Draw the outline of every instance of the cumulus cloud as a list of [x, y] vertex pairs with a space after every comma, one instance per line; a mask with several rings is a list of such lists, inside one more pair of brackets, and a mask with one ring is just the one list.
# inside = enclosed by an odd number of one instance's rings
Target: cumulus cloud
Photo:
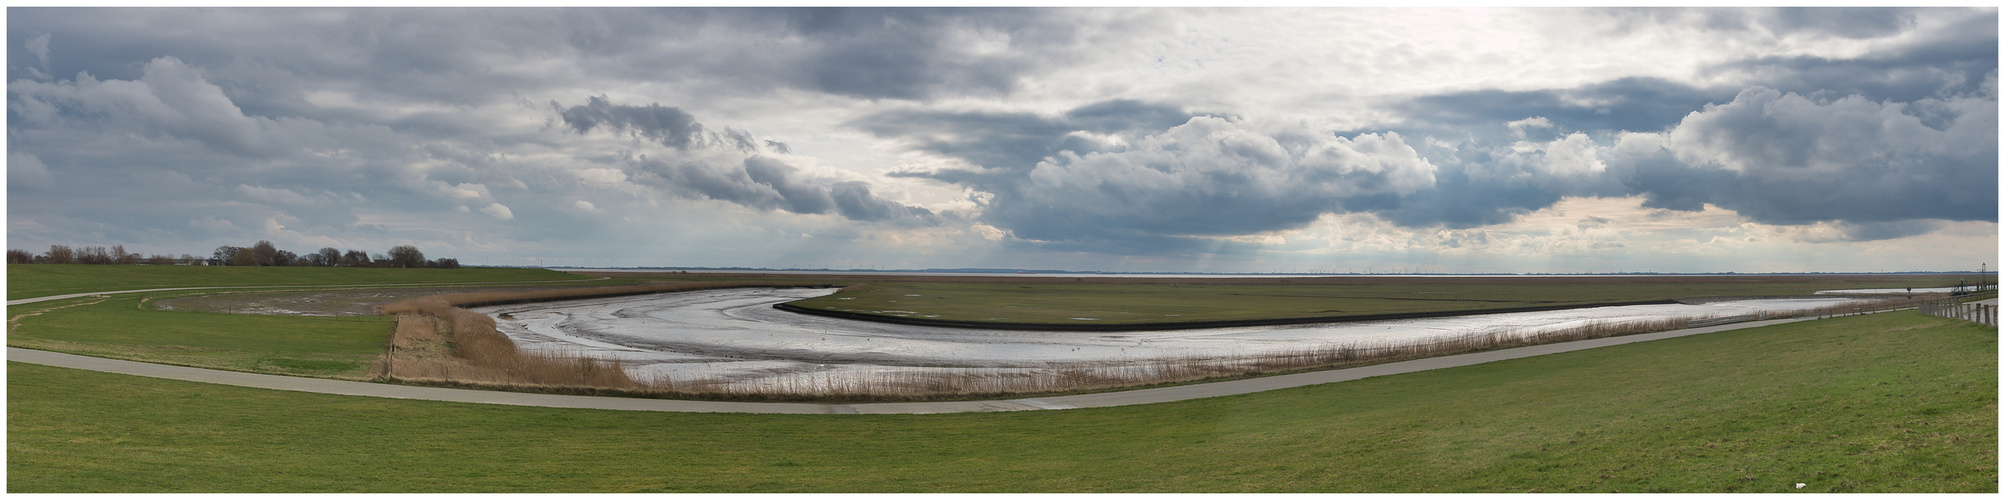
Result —
[[557, 107], [564, 122], [575, 132], [584, 134], [601, 127], [616, 132], [625, 132], [658, 142], [665, 146], [686, 150], [702, 139], [704, 130], [702, 125], [691, 115], [677, 108], [660, 106], [657, 102], [642, 106], [615, 105], [603, 96], [588, 97], [586, 104], [564, 108], [552, 101], [552, 107]]
[[8, 155], [7, 170], [7, 178], [10, 189], [38, 189], [51, 187], [53, 183], [53, 176], [45, 164], [37, 157], [31, 154], [10, 151]]
[[776, 159], [760, 156], [748, 157], [737, 166], [725, 167], [688, 159], [673, 160], [640, 156], [631, 161], [631, 180], [679, 197], [725, 201], [764, 211], [780, 210], [800, 214], [825, 214], [833, 212], [851, 220], [866, 221], [902, 220], [910, 223], [930, 224], [939, 223], [938, 216], [929, 210], [885, 200], [871, 194], [867, 183], [856, 181], [835, 182], [802, 174], [799, 169]]
[[[1685, 163], [1732, 172], [1731, 183], [1712, 186], [1711, 201], [1764, 222], [1786, 224], [1833, 220], [1867, 223], [1910, 219], [1995, 220], [1997, 201], [1997, 106], [1995, 98], [1966, 97], [1923, 104], [1950, 108], [1955, 116], [1941, 130], [1925, 125], [1921, 119], [1904, 112], [1911, 104], [1873, 101], [1854, 96], [1821, 102], [1796, 94], [1758, 87], [1747, 89], [1730, 102], [1694, 112], [1664, 136], [1663, 147]], [[1642, 181], [1638, 187], [1645, 193], [1654, 191], [1652, 183]]]
[[1101, 151], [1106, 145], [1089, 138], [1091, 134], [1120, 134], [1135, 135], [1159, 132], [1184, 123], [1196, 115], [1167, 104], [1119, 99], [1093, 103], [1070, 110], [1058, 116], [1046, 116], [1025, 112], [949, 112], [905, 109], [870, 114], [848, 123], [880, 137], [895, 138], [908, 143], [915, 149], [958, 158], [980, 168], [1019, 171], [1031, 169], [1039, 162], [1061, 151], [1084, 153]]
[[28, 39], [23, 48], [35, 56], [41, 67], [41, 69], [45, 71], [49, 69], [49, 52], [51, 35], [47, 33]]
[[[1492, 249], [1512, 239], [1499, 229], [1574, 200], [1620, 197], [1681, 214], [1737, 211], [1759, 223], [1802, 229], [1800, 241], [1885, 241], [1996, 218], [1996, 11], [1987, 9], [1855, 10], [1654, 10], [1617, 12], [1631, 37], [1677, 37], [1697, 55], [1638, 72], [1634, 61], [1595, 62], [1601, 82], [1439, 69], [1429, 58], [1463, 52], [1425, 40], [1363, 72], [1341, 70], [1346, 53], [1300, 42], [1278, 51], [1240, 33], [1249, 26], [1289, 36], [1325, 17], [1370, 22], [1371, 13], [1088, 9], [601, 9], [509, 10], [425, 9], [24, 9], [10, 15], [9, 143], [10, 236], [22, 242], [197, 242], [196, 247], [235, 242], [279, 221], [287, 234], [330, 235], [362, 247], [399, 239], [517, 254], [554, 239], [641, 238], [650, 231], [730, 236], [733, 245], [772, 247], [773, 238], [891, 242], [921, 232], [960, 234], [984, 248], [1078, 251], [1099, 255], [1226, 254], [1294, 248], [1305, 220], [1363, 218], [1426, 237], [1410, 248]], [[1564, 38], [1508, 33], [1496, 54], [1530, 72], [1577, 67], [1551, 49], [1608, 36], [1605, 16], [1557, 15], [1584, 28]], [[1592, 244], [1614, 249], [1637, 220], [1568, 215], [1564, 226], [1599, 234]], [[1343, 43], [1348, 33], [1325, 30], [1301, 41]], [[1457, 45], [1499, 40], [1477, 28]], [[1505, 11], [1501, 17], [1545, 18], [1550, 12]]]
[[1523, 139], [1526, 135], [1525, 130], [1529, 128], [1544, 129], [1554, 128], [1554, 125], [1551, 120], [1541, 116], [1532, 117], [1505, 123], [1505, 126], [1511, 131], [1512, 135]]
[[480, 209], [481, 213], [500, 220], [510, 220], [514, 219], [514, 215], [510, 208], [499, 203], [493, 203], [488, 206]]
[[1054, 241], [1233, 235], [1297, 227], [1338, 208], [1343, 199], [1381, 194], [1407, 195], [1433, 184], [1434, 166], [1420, 156], [1397, 134], [1361, 134], [1351, 138], [1330, 135], [1277, 138], [1221, 118], [1197, 117], [1161, 133], [1137, 138], [1129, 149], [1081, 154], [1065, 150], [1021, 175], [971, 180], [954, 176], [952, 172], [907, 174], [959, 180], [993, 196], [983, 201], [983, 221], [1025, 239]]
[[[56, 82], [15, 81], [8, 88], [14, 94], [17, 114], [33, 125], [52, 125], [61, 120], [99, 118], [109, 127], [138, 131], [147, 135], [166, 136], [199, 141], [212, 147], [249, 155], [270, 155], [282, 149], [286, 138], [273, 132], [282, 125], [273, 120], [246, 116], [217, 86], [206, 81], [198, 70], [172, 57], [161, 57], [146, 63], [140, 79], [100, 81], [88, 74], [79, 74], [75, 80]], [[65, 108], [81, 111], [81, 116], [62, 113]]]

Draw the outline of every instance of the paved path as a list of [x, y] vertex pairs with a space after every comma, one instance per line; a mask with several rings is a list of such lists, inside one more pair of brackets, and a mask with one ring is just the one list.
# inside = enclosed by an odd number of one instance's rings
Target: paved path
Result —
[[1091, 408], [1167, 402], [1248, 393], [1461, 366], [1669, 338], [1802, 321], [1810, 318], [1797, 318], [1748, 322], [1717, 326], [1560, 343], [1423, 359], [1354, 368], [1141, 390], [1012, 400], [855, 404], [717, 402], [536, 394], [425, 387], [269, 375], [185, 367], [81, 356], [9, 347], [8, 361], [168, 379], [259, 388], [346, 395], [545, 407], [681, 412], [915, 414]]

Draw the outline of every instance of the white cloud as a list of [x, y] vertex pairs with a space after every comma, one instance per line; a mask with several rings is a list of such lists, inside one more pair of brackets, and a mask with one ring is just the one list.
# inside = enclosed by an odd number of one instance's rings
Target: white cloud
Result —
[[35, 155], [19, 152], [11, 151], [8, 153], [7, 176], [9, 187], [36, 189], [52, 187], [55, 178], [44, 163]]
[[582, 211], [594, 213], [601, 213], [604, 211], [597, 207], [591, 202], [583, 200], [577, 200], [574, 205], [575, 208]]
[[1547, 118], [1540, 116], [1532, 117], [1505, 123], [1506, 127], [1510, 130], [1513, 135], [1523, 139], [1526, 135], [1525, 129], [1530, 128], [1537, 128], [1544, 129], [1553, 128], [1554, 124]]
[[608, 168], [589, 168], [573, 171], [574, 175], [587, 186], [600, 187], [617, 187], [627, 182], [628, 178], [626, 173], [618, 169]]
[[500, 220], [510, 220], [514, 218], [511, 210], [506, 206], [499, 203], [494, 203], [484, 208], [480, 209], [480, 212]]

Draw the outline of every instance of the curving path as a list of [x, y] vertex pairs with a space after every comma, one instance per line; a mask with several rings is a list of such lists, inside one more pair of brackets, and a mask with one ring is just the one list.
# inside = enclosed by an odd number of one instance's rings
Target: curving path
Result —
[[[1568, 342], [1415, 360], [1361, 367], [1180, 386], [1116, 392], [1008, 400], [853, 404], [722, 402], [537, 394], [428, 387], [293, 377], [184, 367], [74, 355], [9, 347], [7, 361], [140, 376], [257, 388], [345, 395], [526, 406], [646, 411], [832, 414], [917, 414], [1091, 408], [1156, 403], [1241, 394], [1484, 363], [1639, 342], [1802, 321], [1810, 318], [1791, 318]], [[249, 287], [190, 287], [77, 294], [8, 301], [11, 305], [82, 296], [151, 291]]]

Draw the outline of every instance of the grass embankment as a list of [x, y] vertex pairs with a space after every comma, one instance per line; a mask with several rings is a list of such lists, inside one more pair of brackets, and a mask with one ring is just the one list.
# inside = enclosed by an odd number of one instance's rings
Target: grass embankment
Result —
[[832, 295], [790, 302], [795, 307], [896, 317], [965, 322], [1094, 325], [1258, 320], [1284, 318], [1338, 318], [1358, 316], [1600, 304], [1716, 297], [1807, 296], [1819, 290], [1945, 286], [1943, 276], [1898, 277], [1872, 276], [1848, 279], [1815, 276], [1749, 277], [1727, 276], [1687, 277], [1517, 277], [1358, 279], [1352, 281], [1303, 279], [1298, 283], [1267, 283], [1281, 278], [1232, 281], [1257, 283], [1124, 283], [984, 282], [873, 282]]
[[7, 345], [92, 356], [219, 369], [347, 379], [368, 379], [371, 366], [381, 354], [395, 319], [387, 317], [312, 317], [241, 315], [202, 312], [150, 310], [143, 306], [154, 294], [144, 296], [88, 297], [9, 307]]
[[7, 488], [11, 492], [622, 492], [631, 491], [1058, 492], [1268, 491], [1283, 492], [1603, 492], [1997, 492], [1997, 330], [1906, 311], [1733, 331], [1349, 382], [1175, 403], [1086, 410], [908, 416], [675, 414], [514, 407], [305, 394], [130, 377], [9, 363]]
[[594, 278], [541, 269], [497, 268], [421, 269], [321, 267], [154, 266], [120, 265], [42, 265], [7, 265], [7, 296], [8, 300], [75, 293], [156, 288], [297, 285], [342, 285], [428, 283], [482, 283], [561, 280], [602, 281]]

